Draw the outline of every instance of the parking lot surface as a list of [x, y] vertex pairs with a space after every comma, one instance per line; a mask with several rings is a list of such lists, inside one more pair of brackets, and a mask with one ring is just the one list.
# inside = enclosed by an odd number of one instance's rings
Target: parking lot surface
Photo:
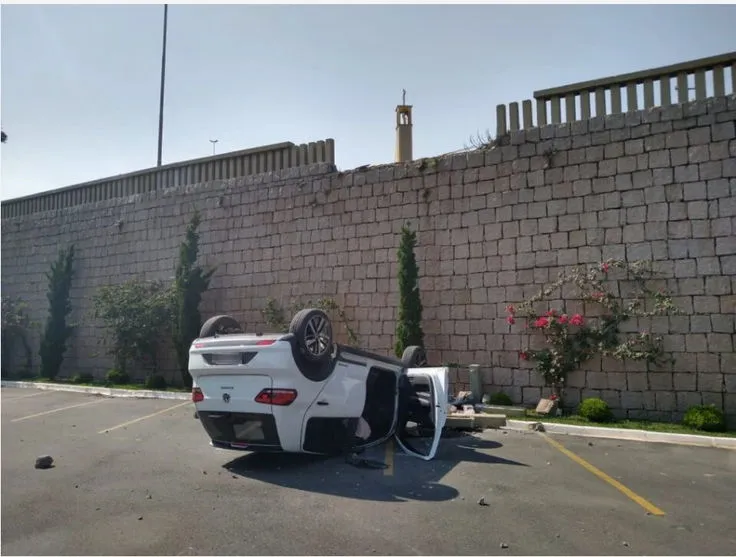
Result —
[[[482, 434], [450, 436], [442, 442], [437, 458], [429, 462], [406, 456], [392, 445], [375, 448], [367, 456], [390, 464], [385, 470], [350, 467], [344, 460], [232, 452], [212, 448], [199, 422], [193, 418], [193, 404], [184, 401], [121, 399], [71, 393], [2, 388], [2, 554], [7, 555], [89, 555], [344, 554], [623, 555], [732, 555], [736, 544], [736, 451], [578, 438], [491, 430]], [[42, 455], [54, 457], [53, 469], [34, 469], [35, 458]]]

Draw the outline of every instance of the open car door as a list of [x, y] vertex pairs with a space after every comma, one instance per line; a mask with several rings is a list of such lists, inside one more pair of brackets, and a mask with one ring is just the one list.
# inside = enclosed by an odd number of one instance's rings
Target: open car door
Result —
[[449, 376], [449, 369], [445, 367], [436, 368], [411, 368], [405, 371], [411, 386], [407, 412], [408, 418], [406, 425], [397, 429], [395, 437], [398, 444], [407, 454], [426, 460], [431, 460], [435, 456], [447, 416]]

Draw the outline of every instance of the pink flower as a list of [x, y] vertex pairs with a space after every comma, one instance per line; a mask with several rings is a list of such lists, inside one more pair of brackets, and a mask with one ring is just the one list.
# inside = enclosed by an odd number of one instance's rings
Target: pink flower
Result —
[[596, 292], [592, 294], [592, 296], [593, 298], [599, 300], [603, 299], [605, 297], [605, 293], [603, 292]]
[[563, 324], [563, 325], [567, 323], [568, 321], [568, 317], [566, 314], [562, 314], [559, 318], [559, 323]]
[[552, 309], [549, 309], [545, 314], [545, 316], [550, 317], [552, 317], [556, 315], [556, 310]]
[[519, 356], [521, 360], [528, 360], [529, 356], [527, 352], [525, 351], [521, 351], [523, 352], [520, 352]]
[[549, 324], [549, 320], [545, 317], [540, 317], [535, 321], [534, 326], [541, 328], [545, 327]]
[[570, 319], [570, 324], [574, 326], [580, 326], [584, 323], [583, 317], [579, 314], [574, 314]]
[[506, 312], [511, 314], [515, 313], [515, 309], [513, 305], [508, 305], [506, 308]]
[[551, 396], [550, 394], [549, 400], [551, 400], [553, 401], [558, 399], [558, 396], [556, 394], [552, 394]]
[[509, 315], [506, 319], [507, 323], [511, 325], [512, 325], [515, 323], [515, 319], [514, 319], [513, 315]]
[[607, 263], [602, 263], [601, 266], [601, 270], [605, 273], [607, 273], [610, 267], [611, 266]]

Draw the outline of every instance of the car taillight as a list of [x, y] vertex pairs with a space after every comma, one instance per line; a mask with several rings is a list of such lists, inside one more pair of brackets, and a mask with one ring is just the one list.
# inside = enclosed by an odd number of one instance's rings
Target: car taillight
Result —
[[276, 342], [274, 341], [276, 340], [261, 340], [256, 343], [257, 346], [266, 346], [271, 345]]
[[204, 396], [200, 388], [196, 387], [195, 386], [192, 390], [192, 400], [195, 404], [204, 400]]
[[292, 389], [264, 389], [255, 397], [255, 401], [259, 403], [276, 405], [281, 406], [286, 406], [291, 404], [297, 397], [297, 391]]

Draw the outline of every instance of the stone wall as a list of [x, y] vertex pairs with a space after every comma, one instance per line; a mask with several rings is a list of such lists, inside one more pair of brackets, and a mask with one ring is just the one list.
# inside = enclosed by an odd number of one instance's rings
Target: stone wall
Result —
[[[736, 96], [730, 96], [510, 133], [496, 148], [341, 173], [326, 164], [172, 189], [2, 220], [2, 292], [29, 300], [35, 319], [45, 319], [45, 271], [59, 248], [75, 241], [78, 255], [73, 318], [80, 323], [63, 366], [66, 375], [85, 370], [102, 376], [111, 364], [98, 344], [102, 331], [89, 314], [94, 289], [135, 276], [164, 279], [172, 277], [179, 244], [195, 206], [202, 212], [201, 261], [219, 267], [203, 305], [204, 316], [224, 312], [237, 316], [250, 331], [264, 328], [262, 309], [268, 296], [285, 305], [294, 300], [332, 296], [345, 310], [365, 347], [384, 353], [391, 352], [397, 303], [396, 254], [401, 226], [408, 221], [418, 230], [424, 324], [430, 359], [435, 363], [481, 364], [488, 391], [504, 390], [517, 402], [536, 403], [542, 382], [517, 355], [522, 346], [522, 331], [505, 323], [504, 308], [533, 294], [567, 265], [599, 262], [606, 258], [653, 259], [685, 315], [638, 324], [664, 334], [667, 348], [678, 357], [673, 370], [647, 370], [638, 363], [598, 362], [570, 376], [566, 397], [573, 402], [584, 396], [602, 396], [621, 414], [659, 418], [678, 416], [689, 404], [711, 401], [736, 416], [736, 354], [734, 350], [734, 316], [736, 305]], [[455, 388], [467, 385], [467, 372], [452, 371]]]

